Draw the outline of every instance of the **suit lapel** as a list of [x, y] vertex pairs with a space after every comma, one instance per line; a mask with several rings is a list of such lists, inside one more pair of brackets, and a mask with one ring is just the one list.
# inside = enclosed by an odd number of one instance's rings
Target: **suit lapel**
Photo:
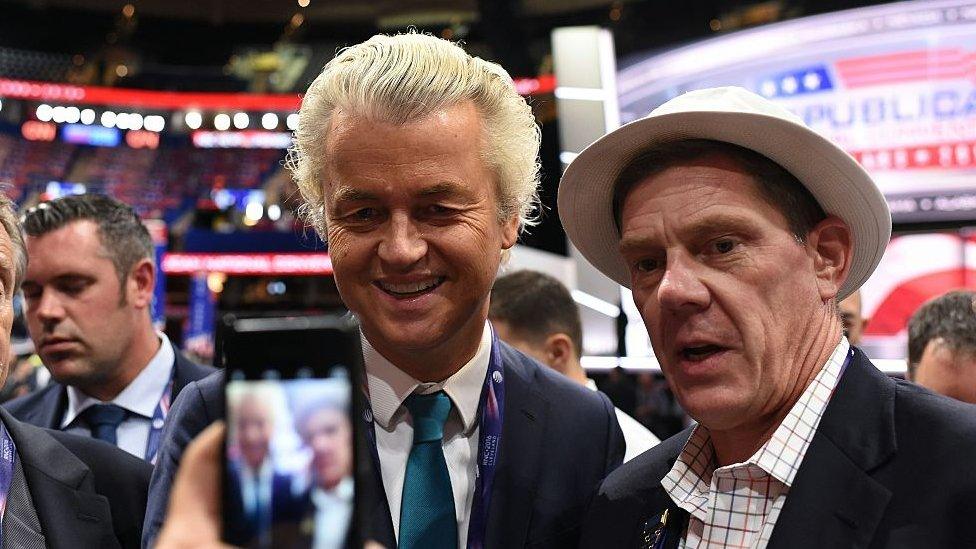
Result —
[[57, 382], [52, 381], [48, 387], [44, 389], [43, 399], [39, 406], [33, 407], [31, 411], [23, 416], [22, 421], [34, 425], [57, 430], [61, 430], [61, 423], [68, 404], [67, 389]]
[[517, 363], [515, 358], [502, 346], [502, 357], [505, 376], [505, 404], [500, 452], [487, 520], [486, 547], [522, 547], [526, 545], [542, 451], [542, 445], [548, 417], [549, 404], [545, 397], [533, 390], [532, 380], [526, 377], [530, 374]]
[[18, 422], [4, 410], [0, 410], [0, 416], [16, 445], [17, 451], [42, 529], [49, 547], [56, 548], [93, 547], [119, 547], [115, 537], [108, 500], [95, 492], [91, 472], [85, 464], [42, 430]]
[[199, 365], [191, 361], [174, 347], [174, 354], [175, 356], [173, 370], [173, 397], [179, 394], [188, 383], [205, 377], [216, 370]]
[[375, 448], [369, 441], [365, 430], [374, 428], [370, 413], [369, 415], [363, 407], [355, 416], [361, 420], [361, 428], [357, 437], [357, 453], [362, 458], [357, 459], [358, 467], [358, 477], [360, 484], [357, 488], [357, 504], [361, 518], [358, 524], [363, 540], [373, 540], [385, 547], [393, 548], [397, 546], [389, 505], [375, 455]]
[[[661, 532], [665, 540], [662, 549], [677, 549], [689, 519], [689, 513], [678, 507], [662, 485], [659, 482], [634, 494], [632, 503], [628, 507], [634, 508], [640, 515], [636, 546], [642, 549], [656, 547], [653, 542], [658, 538], [655, 534], [666, 511], [668, 513], [666, 522]], [[694, 427], [690, 427], [675, 436], [681, 440], [681, 444], [675, 445], [676, 451], [665, 463], [661, 471], [650, 472], [654, 478], [663, 478], [674, 465], [687, 440], [693, 431]]]
[[896, 450], [894, 423], [895, 384], [873, 367], [860, 351], [856, 351], [855, 357], [847, 368], [826, 410], [813, 440], [805, 456], [770, 539], [769, 548], [826, 547], [858, 547], [868, 545], [891, 497], [890, 491], [871, 477], [870, 473], [890, 458]]

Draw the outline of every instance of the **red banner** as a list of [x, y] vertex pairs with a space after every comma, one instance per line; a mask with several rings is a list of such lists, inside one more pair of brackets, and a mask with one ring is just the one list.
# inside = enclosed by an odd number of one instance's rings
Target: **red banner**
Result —
[[332, 265], [330, 255], [325, 253], [166, 253], [162, 265], [162, 271], [168, 275], [185, 275], [201, 272], [220, 272], [230, 275], [328, 275], [332, 273]]
[[[0, 97], [61, 103], [76, 103], [93, 105], [118, 106], [165, 110], [182, 110], [186, 109], [297, 112], [301, 103], [301, 96], [297, 94], [264, 94], [162, 91], [77, 85], [19, 80], [0, 79]], [[515, 78], [515, 87], [521, 95], [551, 93], [555, 87], [554, 75], [543, 75], [536, 78]]]

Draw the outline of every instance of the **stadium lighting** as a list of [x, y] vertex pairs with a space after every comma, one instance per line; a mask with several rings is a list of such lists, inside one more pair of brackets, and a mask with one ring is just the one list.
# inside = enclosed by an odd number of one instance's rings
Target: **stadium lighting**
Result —
[[142, 115], [137, 113], [131, 113], [129, 116], [129, 129], [134, 130], [139, 130], [143, 128], [144, 123], [144, 119]]
[[100, 121], [101, 125], [108, 128], [111, 128], [115, 126], [117, 119], [117, 114], [112, 111], [106, 111], [101, 114]]
[[274, 130], [278, 126], [279, 120], [277, 115], [273, 113], [266, 113], [262, 116], [261, 123], [263, 128], [267, 130]]
[[158, 133], [163, 131], [165, 127], [165, 120], [162, 116], [158, 115], [150, 115], [145, 117], [144, 122], [144, 126], [146, 130]]
[[123, 112], [118, 114], [115, 120], [115, 126], [119, 129], [124, 129], [122, 130], [130, 129], [130, 118], [128, 113]]
[[65, 113], [65, 122], [70, 123], [75, 123], [79, 122], [80, 118], [80, 110], [76, 107], [72, 106], [66, 108]]
[[288, 129], [293, 131], [297, 129], [298, 125], [299, 117], [297, 113], [292, 113], [287, 116], [286, 121], [286, 125]]
[[277, 221], [281, 216], [281, 210], [279, 204], [273, 204], [268, 206], [267, 211], [268, 218], [272, 221]]
[[36, 110], [36, 116], [39, 121], [46, 122], [51, 122], [53, 115], [53, 109], [51, 105], [45, 104], [40, 104]]
[[249, 116], [245, 113], [239, 112], [234, 115], [233, 120], [234, 127], [238, 129], [245, 129], [249, 124]]
[[191, 129], [195, 130], [200, 128], [202, 124], [202, 116], [200, 112], [194, 111], [190, 111], [185, 114], [184, 120], [187, 127]]
[[90, 125], [94, 123], [96, 116], [95, 111], [91, 109], [84, 109], [80, 111], [80, 120], [83, 124]]
[[217, 130], [224, 131], [229, 129], [231, 121], [229, 115], [222, 113], [215, 116], [214, 121], [214, 126]]
[[256, 201], [248, 202], [245, 208], [245, 218], [250, 220], [256, 222], [262, 218], [263, 214], [263, 206], [260, 202]]
[[67, 118], [66, 108], [63, 106], [55, 106], [52, 111], [52, 120], [56, 123], [64, 123]]

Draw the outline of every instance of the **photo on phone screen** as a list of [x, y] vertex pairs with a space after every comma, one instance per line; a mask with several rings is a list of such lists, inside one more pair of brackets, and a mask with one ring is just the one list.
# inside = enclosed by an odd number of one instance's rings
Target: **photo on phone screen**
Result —
[[[224, 540], [239, 546], [250, 548], [297, 548], [336, 549], [345, 547], [351, 538], [355, 503], [354, 466], [355, 462], [353, 408], [354, 368], [344, 355], [355, 351], [349, 334], [318, 330], [306, 331], [272, 330], [224, 340], [229, 352], [233, 341], [247, 340], [243, 347], [260, 345], [262, 349], [235, 360], [235, 352], [226, 353], [228, 371], [225, 392], [227, 426], [223, 499]], [[302, 356], [293, 346], [303, 339], [310, 348], [320, 343], [351, 347], [335, 354], [320, 351], [318, 360]], [[267, 356], [264, 367], [256, 365], [260, 356], [281, 345], [293, 347], [277, 361]]]

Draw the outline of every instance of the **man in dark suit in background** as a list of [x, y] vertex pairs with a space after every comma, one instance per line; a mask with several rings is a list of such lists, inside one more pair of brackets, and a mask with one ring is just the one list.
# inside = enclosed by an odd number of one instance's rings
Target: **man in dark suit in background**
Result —
[[39, 355], [55, 380], [42, 390], [4, 404], [15, 418], [36, 425], [102, 439], [140, 458], [153, 461], [171, 401], [188, 382], [204, 377], [214, 369], [194, 364], [175, 349], [166, 336], [154, 330], [150, 313], [156, 276], [152, 243], [147, 230], [131, 207], [101, 194], [69, 196], [43, 203], [29, 210], [22, 220], [30, 262], [23, 285], [29, 331]]
[[[0, 494], [5, 504], [0, 532], [4, 548], [99, 548], [138, 547], [146, 499], [150, 465], [102, 442], [64, 433], [48, 431], [19, 421], [0, 408]], [[0, 302], [0, 356], [9, 356], [13, 311], [12, 300], [27, 268], [27, 257], [22, 237], [10, 201], [0, 194]], [[7, 364], [0, 366], [0, 386], [7, 375]]]
[[559, 192], [559, 214], [574, 245], [602, 272], [632, 290], [660, 364], [682, 406], [700, 424], [669, 439], [618, 469], [605, 480], [586, 517], [583, 547], [757, 547], [796, 548], [851, 547], [971, 547], [976, 545], [976, 464], [976, 409], [885, 375], [844, 338], [837, 303], [860, 286], [879, 263], [890, 234], [890, 215], [884, 197], [854, 158], [808, 128], [791, 112], [739, 87], [692, 91], [669, 101], [644, 118], [604, 136], [579, 155], [565, 173]]

